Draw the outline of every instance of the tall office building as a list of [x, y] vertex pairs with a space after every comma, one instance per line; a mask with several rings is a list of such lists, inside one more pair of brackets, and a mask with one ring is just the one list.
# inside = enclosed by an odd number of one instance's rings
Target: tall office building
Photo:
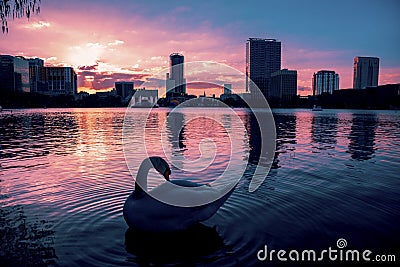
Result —
[[134, 82], [131, 82], [121, 81], [119, 82], [115, 82], [115, 88], [118, 95], [120, 96], [122, 100], [124, 100], [129, 97], [129, 98], [133, 96], [134, 92]]
[[72, 67], [45, 67], [43, 59], [37, 58], [26, 58], [18, 56], [16, 57], [8, 55], [0, 55], [0, 92], [6, 93], [15, 92], [31, 92], [52, 95], [70, 94], [73, 95], [77, 93], [77, 75]]
[[364, 89], [368, 87], [374, 87], [378, 86], [379, 68], [379, 58], [373, 57], [357, 57], [357, 55], [354, 59], [354, 64], [353, 85], [353, 89]]
[[270, 99], [279, 101], [288, 102], [292, 101], [296, 97], [297, 93], [297, 72], [298, 71], [294, 70], [283, 69], [278, 71], [271, 74], [271, 92]]
[[66, 94], [73, 95], [77, 93], [77, 76], [75, 72], [72, 67], [45, 67], [45, 72], [47, 85], [47, 89], [46, 94], [55, 95]]
[[36, 93], [36, 92], [40, 93], [48, 91], [47, 90], [47, 86], [45, 73], [44, 64], [44, 60], [39, 58], [30, 58], [28, 59], [29, 65], [29, 71], [30, 87], [30, 91]]
[[332, 94], [334, 90], [338, 90], [339, 88], [339, 75], [334, 72], [336, 71], [322, 70], [315, 73], [313, 74], [312, 85], [313, 91], [313, 95]]
[[270, 79], [272, 73], [281, 70], [281, 43], [275, 39], [249, 38], [246, 43], [246, 91], [254, 95], [256, 91], [254, 87], [256, 85], [267, 99], [272, 96], [271, 89], [271, 83]]
[[166, 81], [167, 95], [168, 95], [172, 96], [177, 94], [182, 95], [186, 94], [186, 80], [184, 77], [184, 56], [178, 53], [174, 53], [170, 55], [170, 73], [166, 73]]
[[0, 55], [0, 93], [11, 93], [26, 92], [30, 92], [29, 71], [29, 65], [28, 61], [21, 57], [16, 57], [8, 55]]

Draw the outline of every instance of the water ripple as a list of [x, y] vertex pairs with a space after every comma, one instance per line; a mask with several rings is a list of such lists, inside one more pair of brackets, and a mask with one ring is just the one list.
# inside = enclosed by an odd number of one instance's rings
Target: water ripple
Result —
[[[39, 266], [55, 265], [64, 266], [131, 266], [137, 264], [208, 266], [257, 266], [256, 252], [266, 244], [273, 249], [314, 248], [327, 248], [342, 236], [355, 248], [383, 249], [397, 246], [400, 238], [397, 228], [400, 215], [398, 170], [400, 163], [400, 117], [396, 112], [326, 111], [315, 113], [304, 110], [274, 110], [277, 134], [276, 164], [257, 191], [249, 193], [248, 188], [259, 154], [257, 147], [260, 140], [251, 116], [243, 110], [237, 110], [251, 137], [242, 141], [243, 153], [250, 152], [246, 172], [232, 195], [214, 216], [205, 222], [206, 229], [190, 230], [185, 238], [175, 240], [174, 246], [180, 246], [190, 238], [198, 238], [204, 233], [210, 234], [207, 242], [219, 244], [206, 252], [192, 243], [186, 243], [188, 257], [182, 258], [173, 250], [168, 251], [169, 255], [159, 254], [155, 258], [148, 254], [153, 245], [157, 248], [164, 244], [162, 238], [154, 239], [157, 244], [147, 243], [145, 250], [136, 247], [138, 242], [145, 242], [139, 234], [129, 232], [122, 216], [122, 205], [135, 186], [125, 162], [121, 140], [124, 109], [49, 109], [45, 110], [24, 110], [0, 117], [0, 232], [5, 230], [5, 222], [14, 232], [13, 238], [36, 246], [37, 251], [44, 248], [48, 256], [40, 258]], [[224, 147], [230, 146], [223, 129], [208, 127], [205, 133], [195, 121], [186, 127], [183, 136], [169, 136], [173, 151], [191, 159], [198, 158], [197, 141], [205, 135], [217, 137], [217, 143]], [[149, 143], [154, 147], [153, 154], [159, 153], [159, 140], [155, 139], [169, 110], [159, 109], [147, 124], [149, 129]], [[229, 157], [220, 156], [215, 163], [214, 170], [197, 177], [173, 170], [174, 175], [201, 182], [209, 181], [225, 167]], [[1, 242], [12, 257], [28, 252], [20, 250], [12, 252], [15, 242], [8, 241]], [[26, 223], [24, 229], [29, 229], [36, 241], [21, 239], [23, 232], [20, 227], [23, 218]], [[140, 112], [134, 124], [146, 123]], [[191, 253], [188, 249], [199, 249], [202, 253]], [[221, 111], [209, 117], [223, 115]], [[148, 183], [153, 187], [159, 180]], [[43, 236], [35, 229], [43, 229]], [[229, 125], [229, 118], [225, 116], [226, 124]], [[136, 139], [132, 139], [130, 144], [135, 145]], [[217, 129], [215, 136], [211, 128]]]

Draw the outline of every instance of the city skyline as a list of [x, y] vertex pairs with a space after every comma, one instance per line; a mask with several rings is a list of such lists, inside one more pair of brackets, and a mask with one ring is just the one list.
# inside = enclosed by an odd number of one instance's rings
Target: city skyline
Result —
[[[2, 54], [18, 55], [43, 58], [48, 65], [71, 65], [77, 70], [79, 90], [90, 91], [113, 88], [114, 82], [119, 80], [134, 81], [137, 86], [149, 77], [169, 65], [168, 55], [175, 51], [185, 54], [185, 62], [208, 60], [224, 63], [245, 73], [245, 51], [244, 44], [249, 37], [274, 38], [282, 42], [282, 68], [298, 70], [298, 93], [302, 95], [312, 95], [312, 74], [322, 69], [331, 69], [340, 75], [340, 88], [352, 88], [353, 74], [353, 57], [358, 56], [368, 56], [379, 57], [381, 61], [380, 66], [379, 84], [400, 83], [400, 56], [395, 46], [399, 39], [397, 32], [395, 11], [399, 5], [394, 1], [372, 4], [359, 1], [348, 3], [340, 2], [329, 6], [337, 12], [332, 15], [322, 13], [328, 6], [317, 5], [311, 1], [304, 3], [292, 3], [289, 9], [283, 9], [285, 4], [270, 2], [266, 4], [255, 1], [250, 5], [244, 6], [234, 2], [228, 6], [224, 1], [216, 4], [206, 3], [185, 4], [178, 2], [152, 4], [152, 1], [129, 3], [116, 0], [111, 7], [104, 0], [95, 3], [71, 1], [66, 2], [54, 1], [41, 3], [41, 13], [29, 19], [9, 20], [10, 33], [1, 35], [0, 50]], [[265, 6], [277, 11], [265, 16], [259, 16]], [[364, 17], [374, 11], [374, 20]], [[197, 94], [202, 94], [204, 89], [199, 89]], [[285, 21], [279, 19], [284, 13]]]

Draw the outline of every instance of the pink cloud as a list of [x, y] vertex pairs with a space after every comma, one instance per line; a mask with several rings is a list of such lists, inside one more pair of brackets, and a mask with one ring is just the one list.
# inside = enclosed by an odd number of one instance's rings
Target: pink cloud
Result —
[[393, 68], [381, 67], [380, 69], [379, 80], [379, 84], [393, 84], [400, 83], [400, 67]]
[[[221, 28], [214, 28], [206, 21], [189, 31], [176, 29], [172, 16], [168, 15], [149, 20], [133, 13], [131, 17], [121, 17], [118, 11], [108, 7], [98, 6], [90, 12], [84, 10], [68, 8], [62, 10], [52, 9], [43, 5], [42, 12], [28, 21], [23, 19], [11, 23], [9, 34], [0, 36], [0, 51], [4, 54], [16, 55], [20, 54], [30, 57], [48, 58], [47, 64], [73, 66], [79, 75], [79, 85], [82, 90], [93, 89], [97, 90], [113, 88], [115, 81], [126, 79], [141, 83], [169, 65], [169, 55], [173, 52], [182, 52], [185, 56], [185, 61], [213, 61], [227, 64], [241, 72], [245, 72], [245, 40], [237, 40], [238, 36], [230, 36]], [[298, 70], [298, 79], [299, 93], [304, 95], [311, 94], [311, 81], [313, 73], [322, 69], [331, 69], [340, 74], [340, 88], [352, 88], [352, 65], [353, 57], [349, 57], [348, 62], [343, 65], [343, 58], [347, 52], [337, 51], [321, 51], [302, 48], [299, 44], [286, 42], [282, 40], [282, 67]], [[381, 67], [380, 84], [400, 82], [399, 68], [387, 68]], [[214, 77], [212, 81], [230, 82], [234, 84], [238, 82], [236, 77]], [[177, 13], [189, 11], [187, 7], [178, 7], [173, 12]], [[196, 80], [206, 80], [201, 75]]]

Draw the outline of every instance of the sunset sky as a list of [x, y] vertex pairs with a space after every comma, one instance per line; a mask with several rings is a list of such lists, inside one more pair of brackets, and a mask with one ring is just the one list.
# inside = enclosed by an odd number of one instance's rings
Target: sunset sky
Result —
[[[353, 62], [354, 56], [372, 56], [380, 58], [380, 71], [379, 84], [400, 83], [400, 1], [396, 0], [373, 1], [369, 0], [303, 1], [165, 1], [111, 1], [101, 0], [93, 1], [79, 0], [59, 1], [41, 0], [41, 13], [32, 17], [29, 21], [25, 18], [13, 20], [9, 18], [9, 34], [0, 34], [0, 54], [19, 55], [44, 58], [46, 65], [58, 65], [73, 66], [78, 74], [79, 91], [89, 91], [111, 89], [116, 81], [134, 81], [137, 88], [148, 78], [168, 66], [168, 55], [174, 52], [180, 52], [184, 54], [186, 62], [197, 61], [213, 61], [226, 64], [245, 73], [245, 42], [249, 37], [274, 38], [282, 42], [282, 68], [298, 70], [298, 93], [302, 95], [311, 94], [311, 80], [314, 72], [324, 69], [337, 71], [340, 78], [340, 88], [352, 88]], [[203, 89], [192, 89], [191, 93], [203, 94]]]

